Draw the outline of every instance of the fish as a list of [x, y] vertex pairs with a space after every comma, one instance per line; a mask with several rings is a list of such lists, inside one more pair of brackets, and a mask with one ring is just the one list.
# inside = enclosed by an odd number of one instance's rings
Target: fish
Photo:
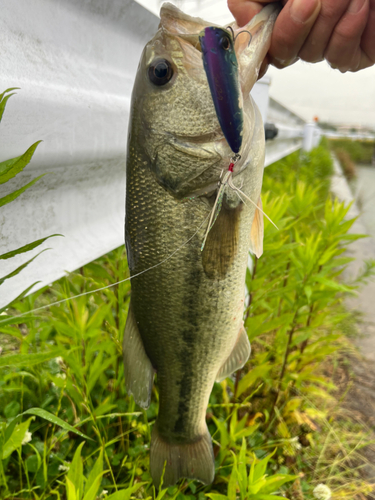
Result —
[[[249, 357], [251, 349], [243, 321], [245, 294], [245, 280], [249, 250], [260, 256], [263, 250], [263, 220], [260, 197], [264, 165], [265, 140], [261, 115], [250, 94], [270, 45], [271, 32], [279, 9], [273, 4], [268, 5], [243, 29], [232, 23], [234, 49], [238, 63], [238, 75], [243, 113], [241, 157], [232, 168], [230, 185], [221, 186], [222, 173], [228, 169], [233, 153], [220, 125], [204, 66], [199, 35], [211, 24], [199, 18], [189, 16], [167, 2], [161, 7], [159, 29], [144, 49], [139, 64], [132, 93], [127, 147], [125, 241], [131, 280], [131, 297], [123, 340], [124, 375], [127, 392], [144, 409], [150, 404], [155, 375], [159, 394], [158, 414], [152, 428], [150, 452], [150, 473], [156, 487], [173, 485], [181, 478], [196, 479], [207, 485], [214, 481], [215, 464], [211, 438], [206, 421], [206, 411], [214, 382], [223, 380], [245, 364]], [[209, 220], [220, 186], [223, 193], [220, 210], [202, 248]], [[251, 34], [251, 44], [248, 36], [236, 34], [245, 29]], [[238, 194], [240, 188], [247, 199], [255, 200], [255, 206]]]

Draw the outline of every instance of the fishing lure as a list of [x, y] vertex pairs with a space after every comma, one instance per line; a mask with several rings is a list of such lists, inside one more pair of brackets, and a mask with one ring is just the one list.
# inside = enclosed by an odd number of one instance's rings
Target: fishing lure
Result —
[[[215, 223], [221, 209], [226, 187], [233, 189], [244, 203], [242, 196], [253, 204], [270, 220], [253, 200], [247, 197], [239, 188], [235, 186], [232, 179], [234, 166], [241, 158], [239, 152], [242, 146], [243, 126], [243, 115], [242, 96], [240, 88], [238, 73], [238, 64], [234, 48], [235, 37], [231, 27], [231, 32], [217, 27], [206, 27], [199, 36], [202, 52], [203, 63], [215, 109], [221, 128], [226, 139], [234, 154], [231, 160], [227, 171], [221, 174], [217, 193], [201, 248], [203, 252], [209, 232]], [[250, 36], [251, 43], [251, 33], [244, 29]]]
[[239, 153], [242, 144], [243, 128], [243, 106], [238, 73], [238, 64], [234, 48], [234, 37], [232, 37], [230, 32], [218, 27], [206, 27], [199, 35], [199, 40], [201, 45], [203, 62], [211, 94], [219, 122], [224, 135], [229, 145], [234, 153]]

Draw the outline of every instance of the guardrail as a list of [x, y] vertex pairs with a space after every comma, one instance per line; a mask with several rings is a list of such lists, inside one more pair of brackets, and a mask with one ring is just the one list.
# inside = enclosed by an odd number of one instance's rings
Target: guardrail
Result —
[[[20, 155], [33, 143], [40, 139], [44, 141], [38, 148], [30, 165], [12, 181], [0, 186], [0, 196], [20, 187], [41, 173], [50, 172], [17, 199], [0, 210], [0, 254], [54, 233], [59, 233], [65, 236], [52, 238], [33, 251], [1, 263], [1, 276], [10, 272], [44, 248], [51, 248], [16, 276], [1, 286], [0, 306], [6, 304], [32, 283], [41, 280], [33, 290], [40, 288], [119, 246], [123, 243], [125, 183], [125, 151], [131, 89], [142, 48], [158, 26], [158, 19], [132, 0], [113, 0], [104, 4], [99, 0], [84, 2], [77, 0], [55, 0], [51, 2], [34, 2], [19, 0], [5, 4], [0, 21], [0, 89], [17, 86], [22, 89], [10, 99], [0, 127], [0, 161]], [[266, 166], [302, 147], [305, 122], [268, 96], [269, 80], [265, 79], [256, 85], [253, 94], [267, 123], [277, 130], [277, 135], [266, 143]]]

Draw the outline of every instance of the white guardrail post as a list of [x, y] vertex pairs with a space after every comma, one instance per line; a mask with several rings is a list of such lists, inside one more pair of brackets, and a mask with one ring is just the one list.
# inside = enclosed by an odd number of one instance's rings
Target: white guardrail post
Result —
[[[124, 241], [125, 191], [125, 159], [127, 127], [131, 91], [142, 48], [158, 27], [158, 18], [132, 0], [86, 0], [20, 0], [14, 1], [0, 0], [0, 92], [10, 87], [21, 87], [8, 102], [0, 127], [0, 162], [18, 156], [37, 140], [43, 140], [26, 169], [15, 178], [0, 186], [0, 197], [22, 186], [42, 173], [49, 173], [15, 200], [0, 209], [0, 255], [49, 235], [59, 233], [65, 237], [53, 237], [32, 251], [1, 262], [1, 277], [8, 274], [42, 250], [48, 248], [18, 275], [4, 282], [0, 291], [0, 306], [7, 304], [31, 284], [40, 281], [33, 289], [34, 291], [121, 245]], [[302, 130], [305, 122], [268, 96], [270, 79], [266, 77], [257, 83], [252, 93], [274, 137], [266, 145], [266, 166], [302, 147]]]
[[302, 147], [303, 151], [310, 152], [314, 148], [318, 146], [320, 141], [321, 135], [321, 130], [316, 123], [312, 122], [313, 123], [306, 123], [304, 127], [303, 143]]

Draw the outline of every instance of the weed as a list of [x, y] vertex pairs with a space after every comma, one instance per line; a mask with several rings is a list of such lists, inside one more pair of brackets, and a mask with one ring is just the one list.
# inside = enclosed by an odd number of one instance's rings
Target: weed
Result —
[[[333, 382], [324, 370], [325, 362], [333, 363], [337, 354], [348, 343], [344, 332], [348, 316], [342, 306], [343, 296], [355, 292], [356, 283], [342, 283], [338, 277], [350, 259], [343, 254], [348, 243], [361, 236], [347, 233], [354, 220], [345, 219], [349, 208], [328, 196], [332, 165], [328, 150], [323, 145], [308, 155], [294, 154], [266, 169], [264, 183], [264, 208], [279, 228], [279, 232], [265, 219], [264, 257], [254, 260], [247, 277], [248, 299], [245, 322], [253, 349], [250, 362], [233, 376], [214, 386], [207, 414], [207, 421], [214, 443], [216, 475], [213, 485], [205, 486], [193, 481], [181, 481], [177, 486], [155, 492], [149, 473], [149, 448], [151, 429], [158, 411], [158, 391], [154, 387], [149, 410], [140, 410], [124, 389], [122, 358], [122, 339], [130, 297], [130, 284], [126, 281], [110, 288], [105, 287], [129, 276], [124, 250], [120, 248], [15, 304], [6, 317], [14, 322], [4, 331], [18, 340], [18, 354], [2, 357], [0, 389], [0, 448], [1, 452], [0, 495], [5, 498], [88, 500], [96, 498], [127, 499], [131, 497], [152, 499], [263, 499], [288, 497], [313, 499], [313, 489], [323, 482], [339, 498], [355, 498], [371, 488], [355, 474], [360, 460], [358, 450], [368, 442], [366, 430], [343, 425]], [[83, 293], [89, 294], [49, 307], [32, 316], [31, 310]], [[18, 319], [11, 315], [26, 314]]]
[[329, 145], [336, 154], [339, 150], [347, 152], [351, 161], [354, 163], [361, 163], [370, 164], [374, 155], [375, 149], [375, 142], [372, 140], [362, 140], [340, 139], [329, 139]]

